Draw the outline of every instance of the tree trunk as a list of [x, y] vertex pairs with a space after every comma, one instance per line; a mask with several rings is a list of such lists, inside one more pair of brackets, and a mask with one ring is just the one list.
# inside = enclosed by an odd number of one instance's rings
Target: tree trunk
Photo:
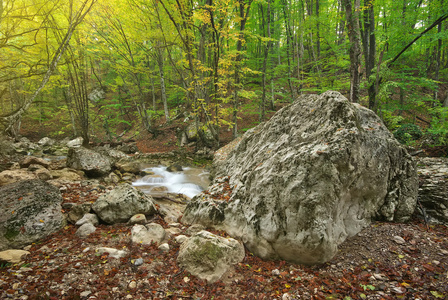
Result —
[[163, 104], [166, 121], [168, 124], [170, 121], [169, 112], [167, 102], [166, 91], [164, 73], [164, 64], [163, 59], [164, 61], [163, 51], [160, 46], [159, 44], [156, 50], [157, 54], [157, 60], [159, 71], [160, 78], [161, 92], [162, 104]]
[[[265, 47], [263, 64], [262, 71], [262, 97], [260, 105], [260, 122], [264, 121], [265, 120], [265, 116], [266, 94], [266, 78], [267, 64], [270, 47], [271, 43], [270, 38], [271, 38], [270, 27], [270, 16], [271, 4], [271, 0], [268, 0], [267, 5], [267, 11], [266, 15], [267, 21], [267, 36], [269, 39]], [[264, 22], [264, 17], [263, 20]]]
[[348, 33], [350, 44], [350, 48], [349, 52], [350, 56], [350, 93], [349, 97], [350, 101], [355, 103], [359, 103], [360, 86], [361, 62], [361, 44], [359, 19], [360, 9], [360, 0], [354, 0], [353, 6], [351, 0], [341, 0], [345, 8], [346, 17]]

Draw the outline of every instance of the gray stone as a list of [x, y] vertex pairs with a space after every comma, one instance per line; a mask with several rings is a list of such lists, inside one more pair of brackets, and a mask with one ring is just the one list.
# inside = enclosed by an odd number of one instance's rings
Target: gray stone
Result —
[[0, 172], [0, 186], [2, 186], [26, 180], [36, 179], [37, 178], [36, 174], [25, 169], [16, 169], [14, 170], [6, 170], [2, 172]]
[[101, 220], [109, 224], [122, 223], [128, 222], [131, 217], [137, 214], [152, 215], [157, 211], [151, 196], [147, 195], [128, 184], [121, 184], [114, 189], [100, 196], [93, 205], [92, 208]]
[[32, 156], [26, 156], [20, 163], [21, 167], [23, 168], [27, 168], [31, 165], [39, 165], [44, 167], [47, 168], [50, 166], [50, 162], [44, 159]]
[[65, 169], [55, 170], [51, 170], [50, 173], [54, 179], [57, 179], [71, 181], [79, 181], [83, 180], [84, 176], [84, 172], [82, 171], [69, 168], [63, 168]]
[[244, 259], [245, 254], [244, 247], [240, 242], [231, 238], [223, 238], [206, 231], [201, 231], [183, 243], [180, 248], [177, 260], [178, 264], [184, 268], [193, 275], [212, 283], [220, 279], [225, 272], [228, 271], [231, 266], [240, 262]]
[[92, 177], [97, 177], [106, 175], [110, 173], [112, 163], [109, 157], [101, 154], [95, 151], [81, 147], [76, 148], [70, 148], [68, 152], [67, 163], [67, 167], [83, 171], [87, 176]]
[[139, 174], [141, 170], [141, 167], [140, 162], [136, 161], [127, 162], [126, 160], [115, 163], [115, 167], [122, 173], [128, 173]]
[[164, 229], [160, 224], [152, 223], [145, 226], [138, 224], [134, 225], [131, 230], [131, 239], [133, 243], [144, 244], [144, 245], [153, 243], [160, 244], [164, 239], [166, 234]]
[[296, 263], [309, 264], [320, 264], [329, 260], [337, 253], [337, 248], [348, 236], [353, 236], [375, 219], [401, 222], [409, 219], [415, 208], [418, 184], [416, 170], [412, 158], [387, 129], [377, 115], [360, 105], [351, 103], [338, 92], [329, 91], [319, 95], [304, 95], [292, 104], [279, 111], [268, 121], [250, 130], [225, 153], [218, 151], [213, 166], [215, 181], [208, 191], [197, 196], [187, 205], [182, 221], [186, 224], [198, 223], [227, 231], [230, 235], [241, 239], [252, 253], [265, 259], [281, 259]]
[[87, 213], [82, 218], [77, 221], [75, 225], [77, 226], [81, 226], [87, 223], [89, 223], [95, 226], [96, 226], [99, 224], [99, 220], [97, 216], [98, 215]]
[[189, 237], [184, 235], [179, 235], [175, 237], [175, 239], [178, 244], [182, 244], [183, 243], [187, 240], [189, 239]]
[[6, 186], [0, 187], [0, 250], [15, 248], [21, 248], [46, 237], [62, 228], [64, 222], [64, 218], [61, 210], [62, 196], [57, 188], [43, 181], [37, 179], [17, 182]]
[[78, 221], [86, 214], [90, 212], [91, 208], [92, 205], [89, 203], [81, 203], [83, 204], [78, 204], [72, 207], [71, 208], [68, 214], [67, 219], [70, 223], [74, 224]]
[[81, 238], [85, 238], [92, 233], [96, 231], [96, 228], [92, 223], [88, 222], [89, 223], [84, 223], [83, 225], [79, 227], [75, 234], [77, 236]]
[[146, 216], [143, 214], [137, 214], [133, 216], [132, 216], [130, 220], [129, 219], [129, 223], [130, 225], [141, 224], [145, 224], [147, 221]]
[[419, 158], [417, 166], [420, 180], [419, 191], [420, 202], [424, 209], [429, 222], [434, 223], [448, 224], [448, 158]]
[[157, 248], [162, 251], [167, 252], [170, 250], [169, 244], [168, 243], [164, 243], [162, 244]]
[[40, 139], [37, 144], [41, 146], [51, 146], [55, 144], [55, 140], [52, 139], [48, 137], [43, 137], [45, 138]]
[[205, 226], [204, 226], [200, 224], [194, 224], [187, 228], [187, 229], [185, 233], [190, 236], [195, 234], [201, 231], [206, 229]]
[[124, 250], [119, 250], [112, 248], [104, 247], [100, 247], [96, 249], [96, 251], [99, 255], [103, 255], [104, 253], [108, 253], [110, 257], [118, 259], [125, 257], [127, 254], [128, 256], [128, 251]]
[[67, 147], [72, 148], [77, 148], [82, 146], [84, 139], [81, 137], [77, 137], [79, 138], [76, 138], [67, 142]]
[[30, 252], [29, 251], [21, 250], [11, 249], [9, 250], [1, 251], [0, 254], [0, 262], [15, 263], [19, 263], [25, 256], [30, 254]]

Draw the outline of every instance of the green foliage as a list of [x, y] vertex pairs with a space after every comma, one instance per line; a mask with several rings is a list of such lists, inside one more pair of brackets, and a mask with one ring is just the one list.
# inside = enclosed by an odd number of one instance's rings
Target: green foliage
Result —
[[417, 140], [423, 136], [421, 129], [418, 125], [412, 124], [404, 124], [398, 129], [394, 132], [394, 135], [397, 140], [404, 144]]
[[386, 110], [382, 110], [382, 119], [386, 127], [391, 131], [393, 131], [397, 129], [400, 125], [399, 124], [405, 119], [401, 116], [394, 115], [392, 111]]
[[448, 145], [448, 107], [439, 107], [441, 106], [433, 108], [431, 111], [432, 113], [432, 119], [430, 129], [429, 127], [427, 131], [436, 137], [435, 141], [437, 145]]

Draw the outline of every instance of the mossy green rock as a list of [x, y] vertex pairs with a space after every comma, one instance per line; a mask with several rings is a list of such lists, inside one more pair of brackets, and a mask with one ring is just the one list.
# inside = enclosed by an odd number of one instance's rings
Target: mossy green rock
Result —
[[21, 248], [32, 243], [44, 238], [62, 228], [64, 222], [64, 218], [61, 209], [61, 204], [63, 200], [59, 190], [45, 181], [37, 180], [26, 180], [0, 187], [0, 209], [0, 251], [6, 249]]
[[234, 239], [221, 237], [213, 234], [207, 231], [200, 231], [182, 244], [179, 251], [179, 255], [177, 259], [178, 264], [185, 268], [189, 272], [193, 275], [212, 283], [220, 279], [225, 272], [228, 271], [231, 266], [240, 262], [244, 259], [245, 254], [243, 244]]

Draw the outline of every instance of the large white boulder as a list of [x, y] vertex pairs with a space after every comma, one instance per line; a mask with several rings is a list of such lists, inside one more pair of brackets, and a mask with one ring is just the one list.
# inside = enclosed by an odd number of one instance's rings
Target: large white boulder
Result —
[[264, 259], [281, 259], [304, 264], [318, 264], [328, 261], [336, 254], [338, 246], [348, 237], [356, 234], [374, 219], [393, 221], [406, 221], [414, 211], [418, 186], [416, 169], [410, 155], [395, 139], [375, 113], [357, 104], [351, 103], [338, 92], [330, 91], [319, 95], [305, 95], [278, 112], [268, 121], [247, 132], [240, 141], [233, 144], [233, 150], [227, 155], [221, 151], [215, 156], [214, 167], [215, 181], [207, 192], [194, 197], [186, 209], [182, 221], [188, 224], [198, 223], [227, 231], [230, 235], [241, 239], [250, 251]]

